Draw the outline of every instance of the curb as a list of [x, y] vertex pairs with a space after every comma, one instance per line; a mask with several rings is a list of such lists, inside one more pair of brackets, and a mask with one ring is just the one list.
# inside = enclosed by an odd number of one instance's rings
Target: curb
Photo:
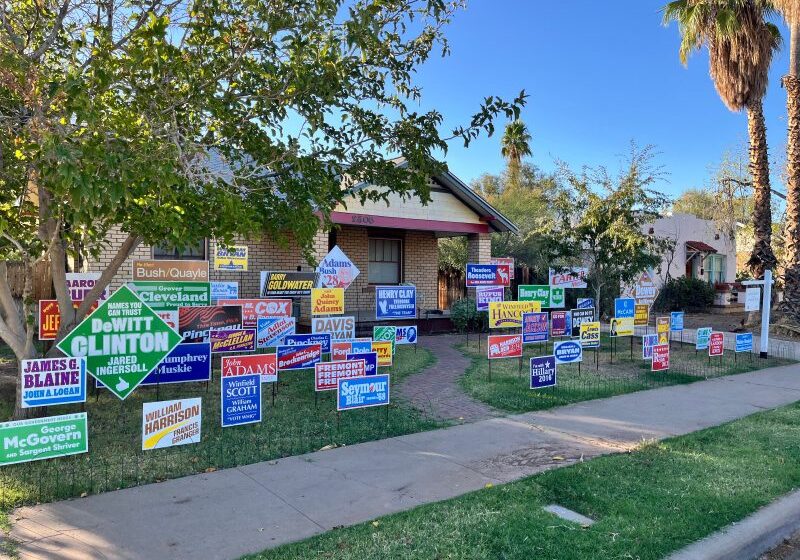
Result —
[[734, 523], [715, 533], [680, 550], [667, 557], [667, 560], [750, 560], [773, 548], [800, 529], [800, 490], [797, 490], [764, 507], [739, 522]]

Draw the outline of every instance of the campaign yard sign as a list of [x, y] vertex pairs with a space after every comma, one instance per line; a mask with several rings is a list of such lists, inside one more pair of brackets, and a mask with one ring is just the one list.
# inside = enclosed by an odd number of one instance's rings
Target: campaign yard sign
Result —
[[504, 265], [509, 267], [510, 274], [510, 278], [513, 280], [515, 277], [515, 261], [513, 257], [491, 257], [490, 260], [490, 264], [499, 265]]
[[178, 311], [178, 332], [183, 338], [183, 342], [210, 342], [210, 330], [239, 329], [243, 327], [242, 322], [242, 308], [238, 305], [219, 305], [215, 306], [193, 307], [181, 307]]
[[0, 423], [0, 441], [2, 445], [0, 452], [0, 466], [8, 465], [84, 453], [88, 452], [88, 437], [87, 416], [85, 412]]
[[745, 291], [745, 312], [754, 312], [760, 310], [761, 296], [761, 292], [760, 287], [756, 286], [752, 287], [747, 287]]
[[220, 410], [222, 427], [227, 427], [261, 422], [262, 417], [261, 406], [261, 379], [259, 374], [240, 373], [233, 369], [226, 370], [223, 366], [220, 380], [221, 386], [221, 406]]
[[711, 356], [722, 356], [724, 352], [724, 334], [721, 332], [712, 332], [709, 338], [708, 355]]
[[401, 345], [416, 344], [417, 342], [418, 330], [416, 325], [411, 325], [409, 326], [400, 326], [396, 327], [396, 344]]
[[[40, 300], [38, 303], [38, 312], [39, 316], [38, 327], [38, 336], [39, 340], [55, 340], [60, 326], [60, 309], [57, 300]], [[90, 307], [91, 311], [96, 310], [98, 306], [97, 301]]]
[[611, 319], [610, 324], [610, 336], [615, 337], [633, 336], [635, 331], [634, 326], [634, 317], [616, 318], [617, 317]]
[[396, 337], [396, 326], [373, 326], [373, 341], [387, 341], [391, 343], [391, 349], [393, 355], [395, 353]]
[[373, 351], [372, 347], [373, 341], [371, 338], [360, 338], [351, 340], [351, 353], [367, 353]]
[[645, 269], [641, 274], [635, 283], [632, 290], [634, 298], [638, 304], [647, 305], [649, 308], [654, 302], [657, 295], [657, 289], [651, 273]]
[[521, 357], [523, 350], [523, 342], [522, 335], [488, 335], [487, 355], [490, 360], [495, 359]]
[[569, 267], [565, 268], [555, 269], [549, 268], [549, 286], [562, 286], [568, 288], [587, 288], [586, 279], [588, 275], [588, 267]]
[[416, 318], [416, 286], [376, 286], [375, 293], [376, 320], [393, 319], [403, 319]]
[[671, 312], [670, 317], [670, 331], [679, 332], [684, 330], [684, 312]]
[[500, 302], [504, 301], [504, 296], [505, 288], [501, 286], [491, 286], [487, 287], [480, 287], [476, 288], [476, 309], [479, 311], [488, 311], [490, 302]]
[[752, 352], [753, 348], [753, 337], [752, 333], [737, 333], [735, 339], [735, 352]]
[[211, 353], [250, 352], [255, 351], [256, 345], [256, 329], [227, 329], [223, 330], [210, 330]]
[[279, 346], [276, 348], [277, 366], [278, 370], [308, 369], [312, 367], [321, 360], [322, 349], [320, 344], [306, 344], [308, 345], [284, 346]]
[[390, 403], [390, 389], [389, 374], [366, 376], [361, 378], [339, 379], [337, 387], [337, 411], [386, 405]]
[[225, 356], [221, 358], [221, 370], [224, 375], [232, 376], [251, 375], [259, 375], [262, 383], [278, 382], [277, 361], [276, 354], [251, 354], [253, 355], [235, 356]]
[[147, 376], [141, 385], [149, 385], [194, 382], [205, 382], [211, 379], [211, 366], [210, 343], [200, 343], [182, 343], [174, 348], [154, 371]]
[[484, 264], [468, 263], [466, 266], [466, 287], [493, 286], [509, 286], [511, 275], [509, 266], [504, 264]]
[[548, 313], [543, 312], [537, 313], [525, 313], [522, 317], [522, 331], [523, 343], [543, 342], [548, 340], [549, 336], [549, 320]]
[[518, 285], [518, 301], [538, 301], [541, 307], [548, 307], [550, 303], [550, 285]]
[[658, 344], [658, 334], [647, 334], [642, 336], [642, 359], [652, 360], [652, 348]]
[[647, 326], [649, 322], [649, 306], [645, 304], [638, 304], [638, 302], [635, 306], [634, 317], [634, 326]]
[[554, 287], [550, 286], [550, 296], [549, 303], [548, 307], [552, 309], [563, 308], [565, 307], [565, 287]]
[[223, 299], [218, 301], [216, 305], [225, 306], [241, 306], [242, 310], [242, 326], [248, 328], [253, 328], [257, 327], [258, 319], [262, 317], [292, 317], [292, 301], [289, 299], [271, 299], [261, 298], [259, 299]]
[[214, 266], [214, 270], [221, 271], [233, 271], [244, 272], [248, 270], [248, 247], [245, 245], [238, 245], [226, 247], [218, 243], [215, 245]]
[[211, 304], [210, 289], [210, 282], [159, 282], [141, 281], [128, 283], [129, 287], [136, 293], [139, 299], [155, 311], [176, 311], [181, 307], [206, 306]]
[[587, 348], [595, 348], [600, 346], [600, 322], [592, 321], [581, 322], [579, 335], [582, 347]]
[[339, 317], [315, 317], [311, 319], [312, 327], [312, 334], [325, 333], [330, 334], [332, 340], [349, 340], [355, 338], [355, 326], [356, 322], [354, 316], [341, 316]]
[[21, 360], [21, 408], [27, 408], [86, 402], [86, 358], [44, 358], [40, 359]]
[[590, 322], [594, 320], [594, 308], [579, 308], [571, 310], [571, 337], [580, 337], [580, 325], [585, 322]]
[[376, 353], [378, 361], [378, 365], [382, 367], [391, 367], [393, 362], [392, 342], [384, 340], [380, 341], [371, 341], [371, 351]]
[[320, 345], [322, 353], [331, 353], [331, 335], [328, 333], [310, 334], [292, 334], [284, 337], [282, 345], [285, 346], [297, 346], [314, 345], [312, 344]]
[[669, 344], [657, 344], [652, 347], [651, 371], [663, 371], [669, 369]]
[[[81, 304], [88, 294], [95, 286], [101, 275], [99, 272], [77, 273], [66, 273], [66, 285], [71, 301], [75, 304]], [[101, 301], [107, 299], [109, 292], [107, 286], [101, 293], [96, 301]]]
[[695, 343], [696, 350], [704, 350], [708, 349], [711, 335], [713, 329], [710, 327], [703, 327], [696, 330], [696, 345]]
[[530, 389], [538, 389], [556, 386], [556, 372], [557, 368], [555, 356], [549, 355], [550, 356], [531, 357], [530, 362]]
[[356, 360], [363, 360], [365, 364], [365, 375], [368, 376], [376, 375], [378, 372], [378, 356], [376, 352], [364, 352], [366, 353], [350, 354], [346, 355], [345, 359], [349, 361]]
[[201, 415], [201, 397], [166, 401], [143, 403], [142, 418], [142, 450], [151, 450], [196, 443], [200, 443], [202, 422]]
[[100, 305], [97, 310], [83, 321], [56, 346], [65, 354], [72, 357], [86, 357], [87, 371], [104, 384], [120, 399], [125, 399], [161, 362], [181, 341], [181, 337], [160, 318], [127, 287], [122, 286]]
[[615, 298], [614, 317], [617, 318], [629, 318], [633, 319], [635, 316], [635, 298]]
[[238, 282], [210, 282], [210, 295], [212, 304], [218, 304], [219, 300], [232, 299], [238, 299], [239, 293], [239, 289]]
[[489, 328], [520, 328], [522, 324], [522, 316], [524, 313], [537, 312], [541, 312], [541, 304], [537, 301], [505, 301], [501, 302], [491, 302], [489, 305]]
[[281, 345], [285, 336], [295, 334], [296, 320], [294, 317], [262, 317], [257, 320], [257, 348], [267, 348]]
[[133, 282], [146, 281], [169, 282], [209, 282], [209, 262], [204, 260], [166, 260], [157, 259], [153, 260], [132, 260], [132, 278]]
[[344, 301], [344, 288], [312, 288], [311, 293], [311, 312], [312, 316], [327, 315], [340, 315], [344, 313], [345, 304]]
[[659, 344], [668, 344], [669, 342], [670, 321], [670, 317], [656, 317], [656, 331], [659, 336]]
[[331, 361], [342, 361], [347, 359], [347, 354], [351, 353], [352, 347], [352, 341], [332, 341], [331, 346], [331, 355], [330, 357]]
[[356, 266], [336, 244], [320, 262], [316, 270], [319, 276], [319, 280], [320, 287], [338, 288], [347, 289], [361, 272]]
[[260, 275], [260, 296], [267, 298], [306, 297], [311, 297], [311, 290], [317, 286], [318, 276], [316, 272], [294, 272], [262, 271]]
[[331, 362], [323, 362], [315, 364], [315, 392], [323, 391], [336, 390], [338, 380], [357, 377], [363, 377], [366, 375], [364, 358], [363, 359], [350, 360]]
[[553, 311], [550, 313], [551, 321], [551, 333], [553, 337], [560, 336], [568, 336], [571, 331], [570, 311]]
[[583, 349], [579, 341], [573, 340], [566, 340], [564, 341], [558, 341], [554, 342], [554, 356], [557, 363], [576, 363], [582, 361], [582, 351]]
[[577, 298], [577, 308], [582, 309], [595, 308], [594, 302], [594, 298]]

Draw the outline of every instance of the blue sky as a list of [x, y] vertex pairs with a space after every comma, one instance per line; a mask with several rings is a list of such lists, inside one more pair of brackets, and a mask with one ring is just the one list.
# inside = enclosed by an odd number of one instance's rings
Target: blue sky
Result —
[[[654, 144], [660, 153], [659, 160], [670, 174], [669, 183], [662, 186], [665, 193], [674, 196], [688, 188], [701, 186], [709, 180], [709, 168], [720, 160], [724, 152], [747, 144], [746, 114], [730, 112], [719, 99], [708, 74], [708, 60], [704, 51], [694, 54], [685, 69], [678, 60], [679, 33], [676, 24], [666, 28], [661, 25], [661, 3], [625, 0], [598, 3], [585, 0], [550, 2], [531, 0], [471, 0], [447, 30], [453, 53], [447, 58], [431, 59], [418, 74], [425, 93], [422, 108], [436, 108], [444, 113], [448, 126], [466, 122], [485, 95], [499, 95], [510, 99], [523, 87], [530, 95], [523, 117], [532, 134], [533, 163], [549, 171], [557, 158], [573, 166], [605, 164], [615, 170], [620, 156], [627, 153], [631, 139], [641, 145]], [[468, 182], [485, 172], [498, 173], [505, 166], [500, 154], [500, 133], [482, 138], [466, 149], [454, 141], [446, 158], [451, 170]], [[779, 82], [789, 62], [786, 47], [773, 62], [765, 109], [771, 160], [782, 161], [786, 143], [785, 94]], [[781, 25], [787, 45], [789, 32]], [[773, 186], [784, 190], [775, 180]]]

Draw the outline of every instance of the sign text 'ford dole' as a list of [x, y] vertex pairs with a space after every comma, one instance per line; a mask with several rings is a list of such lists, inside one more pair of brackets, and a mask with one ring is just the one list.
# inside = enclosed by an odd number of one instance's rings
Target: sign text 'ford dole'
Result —
[[21, 407], [25, 408], [85, 402], [86, 398], [86, 362], [84, 358], [41, 358], [21, 361]]
[[120, 399], [126, 398], [160, 363], [181, 341], [181, 337], [165, 323], [126, 286], [122, 286], [115, 292], [93, 313], [82, 322], [58, 344], [58, 348], [66, 355], [74, 357], [86, 357], [87, 371], [104, 384]]
[[158, 449], [196, 443], [200, 443], [202, 422], [201, 415], [201, 398], [190, 398], [177, 400], [143, 403], [142, 424], [142, 450]]
[[522, 335], [488, 335], [487, 353], [488, 359], [510, 358], [522, 356], [523, 346], [522, 339]]
[[403, 319], [416, 317], [416, 287], [412, 286], [378, 286], [375, 288], [376, 300], [376, 320], [389, 319]]
[[339, 379], [337, 389], [337, 410], [341, 411], [349, 409], [388, 405], [390, 396], [389, 375], [384, 374], [366, 377], [346, 379]]
[[2, 445], [0, 452], [0, 466], [66, 456], [88, 452], [87, 413], [78, 413], [0, 423], [0, 441]]
[[133, 260], [132, 265], [132, 277], [133, 281], [202, 282], [209, 282], [209, 270], [208, 261], [192, 260]]
[[496, 264], [480, 264], [470, 263], [466, 265], [466, 287], [491, 286], [510, 286], [510, 270], [508, 265]]

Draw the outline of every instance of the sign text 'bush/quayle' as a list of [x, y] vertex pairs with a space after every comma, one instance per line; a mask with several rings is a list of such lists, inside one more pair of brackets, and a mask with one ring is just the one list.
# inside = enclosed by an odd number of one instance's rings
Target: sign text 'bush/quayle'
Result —
[[360, 378], [338, 379], [337, 392], [337, 410], [341, 411], [349, 409], [388, 405], [390, 393], [388, 374], [383, 374]]
[[122, 286], [93, 313], [80, 324], [57, 345], [60, 350], [71, 357], [86, 357], [88, 372], [103, 383], [117, 396], [122, 399], [126, 398], [147, 376], [181, 341], [181, 337], [173, 330], [146, 305], [126, 286]]

